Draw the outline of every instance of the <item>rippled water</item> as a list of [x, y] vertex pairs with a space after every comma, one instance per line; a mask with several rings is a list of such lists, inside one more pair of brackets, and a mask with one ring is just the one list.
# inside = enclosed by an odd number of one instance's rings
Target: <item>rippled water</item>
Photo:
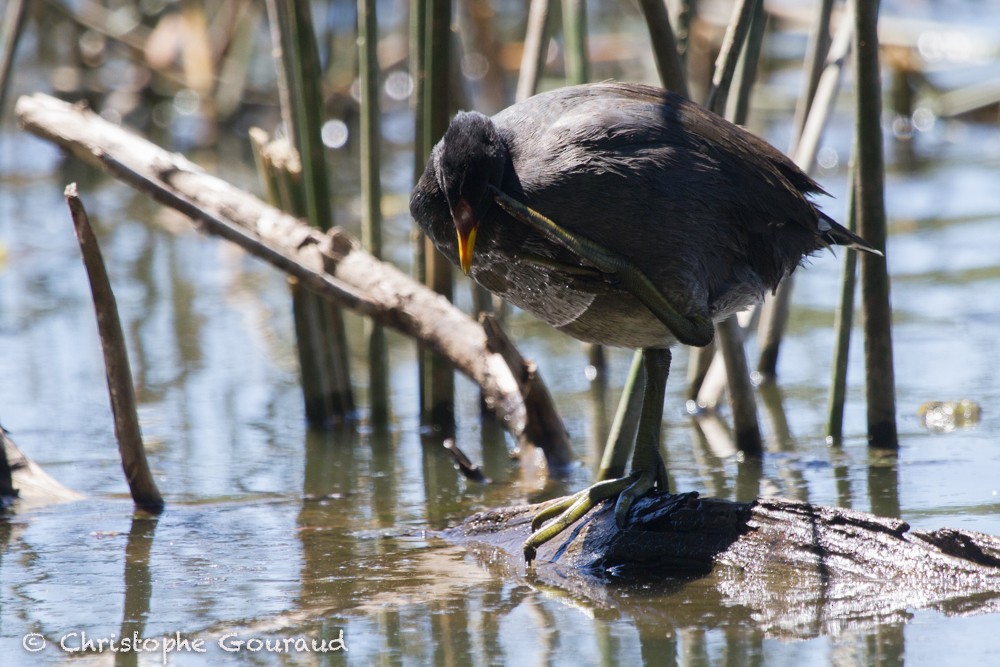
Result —
[[[4, 665], [62, 664], [84, 642], [138, 636], [149, 641], [139, 663], [159, 664], [165, 646], [175, 664], [330, 664], [732, 664], [988, 664], [1000, 655], [996, 615], [961, 616], [954, 610], [907, 609], [875, 620], [862, 613], [828, 617], [822, 608], [780, 626], [761, 624], [753, 609], [702, 581], [613, 587], [614, 604], [499, 574], [432, 534], [481, 508], [518, 503], [582, 486], [589, 477], [598, 420], [579, 345], [516, 313], [510, 328], [526, 355], [539, 360], [584, 465], [566, 485], [542, 490], [510, 460], [502, 433], [479, 419], [477, 391], [464, 378], [459, 381], [458, 443], [495, 482], [485, 487], [461, 480], [434, 435], [421, 434], [416, 413], [416, 359], [411, 343], [391, 333], [393, 423], [388, 429], [348, 428], [323, 435], [304, 427], [286, 281], [279, 273], [218, 240], [206, 239], [126, 189], [62, 160], [56, 150], [6, 125], [0, 141], [0, 419], [24, 452], [87, 500], [21, 512], [0, 523], [0, 651]], [[995, 126], [940, 121], [903, 151], [890, 144], [895, 161], [887, 179], [900, 451], [896, 458], [874, 458], [865, 446], [861, 356], [852, 359], [844, 445], [831, 449], [822, 437], [840, 259], [818, 255], [797, 277], [793, 314], [778, 371], [789, 437], [771, 437], [762, 470], [748, 478], [735, 456], [702, 445], [683, 410], [684, 353], [679, 353], [668, 391], [665, 432], [673, 487], [728, 498], [767, 493], [898, 516], [919, 528], [955, 527], [1000, 534], [1000, 355], [995, 336], [1000, 327], [1000, 135]], [[61, 192], [74, 179], [98, 229], [126, 331], [150, 461], [169, 508], [158, 520], [133, 514], [118, 460], [88, 288]], [[979, 425], [942, 434], [928, 432], [916, 415], [922, 402], [966, 398], [983, 406]], [[278, 654], [283, 639], [342, 639], [347, 652]], [[826, 210], [842, 219], [844, 173], [841, 165], [817, 174], [833, 196]], [[630, 354], [612, 350], [606, 411], [613, 408]], [[849, 119], [839, 116], [825, 143], [845, 160], [850, 142]], [[409, 222], [396, 205], [389, 236], [404, 251]], [[127, 663], [137, 656], [105, 652], [82, 659], [83, 664]], [[787, 115], [772, 116], [767, 135], [783, 146]], [[229, 177], [251, 184], [253, 177], [228, 165]], [[350, 336], [361, 342], [361, 322], [350, 317]], [[356, 376], [365, 381], [364, 355], [354, 357]]]

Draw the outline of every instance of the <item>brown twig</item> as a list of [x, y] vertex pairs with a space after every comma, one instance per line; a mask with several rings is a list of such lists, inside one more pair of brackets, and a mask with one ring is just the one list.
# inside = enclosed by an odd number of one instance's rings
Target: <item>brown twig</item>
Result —
[[107, 381], [115, 428], [123, 470], [134, 502], [141, 508], [154, 513], [161, 512], [165, 504], [149, 469], [142, 440], [136, 406], [137, 405], [125, 341], [113, 293], [98, 244], [83, 204], [77, 193], [77, 187], [75, 183], [66, 186], [65, 194], [90, 283], [104, 357]]
[[205, 172], [178, 154], [170, 153], [90, 112], [42, 94], [20, 97], [15, 110], [24, 128], [57, 144], [85, 162], [100, 167], [159, 202], [192, 218], [204, 231], [227, 239], [293, 276], [313, 291], [416, 339], [447, 358], [453, 366], [481, 385], [487, 407], [522, 444], [533, 444], [527, 433], [524, 400], [504, 359], [486, 350], [486, 337], [481, 326], [432, 291], [364, 251], [356, 239], [336, 228], [325, 234], [269, 206], [253, 196]]

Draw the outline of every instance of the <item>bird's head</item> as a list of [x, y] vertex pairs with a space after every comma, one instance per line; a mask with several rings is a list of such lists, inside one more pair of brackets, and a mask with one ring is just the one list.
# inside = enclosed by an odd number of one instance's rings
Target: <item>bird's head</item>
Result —
[[456, 230], [460, 265], [464, 273], [468, 274], [471, 269], [473, 251], [479, 227], [493, 200], [489, 186], [499, 188], [502, 182], [507, 161], [507, 149], [496, 127], [490, 118], [478, 112], [460, 112], [453, 120], [436, 150], [436, 173], [439, 186], [445, 195]]

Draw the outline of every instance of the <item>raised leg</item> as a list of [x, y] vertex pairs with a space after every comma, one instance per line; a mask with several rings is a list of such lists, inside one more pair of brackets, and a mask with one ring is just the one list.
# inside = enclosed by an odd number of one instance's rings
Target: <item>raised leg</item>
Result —
[[552, 539], [583, 516], [601, 501], [617, 497], [615, 512], [616, 522], [620, 529], [627, 524], [629, 511], [636, 500], [654, 488], [668, 489], [666, 470], [660, 452], [660, 435], [665, 387], [671, 360], [670, 349], [651, 349], [642, 351], [642, 364], [645, 374], [645, 385], [631, 472], [627, 477], [602, 481], [541, 511], [532, 522], [533, 533], [524, 544], [525, 560], [530, 564], [535, 557], [538, 547]]

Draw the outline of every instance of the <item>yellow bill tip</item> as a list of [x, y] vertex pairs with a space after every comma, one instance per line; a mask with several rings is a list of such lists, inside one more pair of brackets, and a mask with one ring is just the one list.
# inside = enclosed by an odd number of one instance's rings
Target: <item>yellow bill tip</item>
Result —
[[467, 275], [470, 273], [472, 262], [473, 251], [475, 244], [477, 230], [474, 226], [467, 234], [458, 233], [458, 251], [461, 269]]

